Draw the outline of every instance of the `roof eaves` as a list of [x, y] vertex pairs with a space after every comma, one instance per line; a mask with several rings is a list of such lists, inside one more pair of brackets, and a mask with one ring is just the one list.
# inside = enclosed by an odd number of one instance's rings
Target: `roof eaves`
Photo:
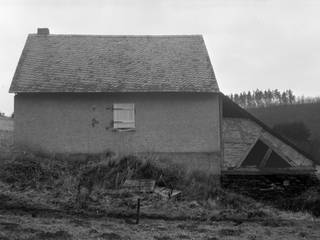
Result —
[[[200, 34], [179, 35], [160, 35], [162, 34], [156, 35], [157, 34], [153, 35], [107, 35], [87, 34], [52, 34], [50, 33], [49, 35], [45, 35], [45, 37], [55, 36], [72, 37], [89, 37], [108, 38], [122, 38], [120, 37], [127, 38], [149, 38], [156, 37], [175, 38], [191, 38], [198, 37], [203, 39], [203, 36]], [[36, 36], [39, 37], [43, 37], [43, 35], [40, 35], [36, 33], [31, 33], [27, 36], [32, 36], [32, 37]]]
[[210, 59], [209, 53], [204, 40], [203, 36], [201, 34], [201, 38], [203, 46], [206, 52], [206, 56], [208, 64], [208, 68], [210, 69], [211, 75], [212, 73], [211, 79], [214, 79], [217, 86], [217, 91], [220, 92], [220, 90], [219, 85], [217, 80], [212, 66], [213, 66]]
[[9, 90], [9, 93], [16, 93], [17, 91], [15, 89], [15, 85], [21, 71], [22, 66], [25, 59], [29, 43], [30, 39], [32, 34], [29, 34], [27, 37], [26, 41], [21, 54], [15, 71]]

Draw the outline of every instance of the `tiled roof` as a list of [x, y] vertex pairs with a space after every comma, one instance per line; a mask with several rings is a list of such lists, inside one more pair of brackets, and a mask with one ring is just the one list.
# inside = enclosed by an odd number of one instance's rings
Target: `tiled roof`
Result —
[[29, 34], [10, 87], [10, 92], [118, 92], [218, 92], [219, 90], [202, 35], [172, 36], [107, 36], [85, 35], [57, 35]]

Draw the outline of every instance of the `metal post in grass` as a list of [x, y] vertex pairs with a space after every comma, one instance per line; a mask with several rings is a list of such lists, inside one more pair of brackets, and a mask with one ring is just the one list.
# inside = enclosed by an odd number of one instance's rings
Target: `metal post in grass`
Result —
[[140, 212], [140, 198], [138, 198], [137, 201], [137, 209], [136, 220], [136, 224], [139, 224]]

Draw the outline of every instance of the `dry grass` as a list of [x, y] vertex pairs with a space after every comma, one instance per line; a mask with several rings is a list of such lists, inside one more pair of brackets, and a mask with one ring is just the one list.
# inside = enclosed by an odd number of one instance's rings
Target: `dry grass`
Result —
[[[90, 155], [62, 155], [48, 156], [41, 154], [28, 153], [18, 154], [2, 160], [0, 164], [0, 179], [2, 183], [0, 187], [0, 195], [3, 206], [8, 203], [11, 207], [38, 208], [45, 208], [57, 210], [63, 213], [66, 209], [74, 211], [84, 211], [90, 214], [120, 216], [134, 216], [137, 196], [142, 199], [141, 212], [144, 217], [150, 218], [175, 219], [222, 220], [249, 221], [253, 219], [276, 218], [279, 212], [274, 209], [245, 196], [219, 189], [212, 189], [212, 176], [197, 172], [186, 174], [179, 166], [161, 167], [153, 164], [145, 158], [141, 159], [136, 156], [117, 157], [107, 152], [102, 154]], [[124, 181], [129, 178], [155, 179], [157, 185], [170, 187], [181, 190], [183, 194], [179, 201], [169, 201], [161, 200], [157, 194], [138, 194], [119, 189]]]
[[[146, 158], [142, 159], [136, 156], [130, 156], [119, 158], [107, 152], [102, 154], [92, 155], [63, 155], [47, 156], [42, 154], [26, 153], [3, 158], [0, 164], [0, 239], [271, 239], [320, 239], [319, 223], [312, 218], [292, 213], [287, 214], [273, 209], [242, 195], [222, 190], [214, 190], [210, 187], [212, 178], [197, 171], [187, 175], [177, 166], [169, 167], [160, 167], [153, 164]], [[158, 185], [170, 186], [183, 191], [183, 198], [178, 201], [168, 201], [162, 200], [155, 194], [138, 194], [118, 189], [126, 178], [148, 178], [155, 179]], [[132, 225], [132, 219], [135, 215], [137, 197], [141, 198], [141, 220], [139, 225]], [[79, 190], [82, 186], [88, 190], [86, 199], [79, 200]], [[77, 205], [81, 200], [85, 201], [84, 208], [77, 209]], [[278, 219], [279, 214], [287, 219], [293, 218], [295, 222]], [[118, 217], [110, 219], [105, 216]]]
[[278, 200], [280, 201], [275, 202], [274, 205], [282, 209], [298, 212], [300, 211], [307, 212], [314, 215], [314, 216], [319, 217], [320, 215], [320, 186], [316, 186], [309, 189], [300, 195], [296, 197], [292, 198], [283, 198]]
[[180, 166], [171, 165], [167, 167], [160, 167], [152, 163], [146, 159], [141, 159], [135, 156], [128, 156], [120, 158], [114, 157], [112, 153], [107, 153], [92, 155], [64, 155], [48, 156], [46, 155], [27, 152], [10, 156], [10, 158], [2, 159], [0, 165], [0, 180], [18, 189], [32, 188], [38, 190], [58, 190], [62, 193], [77, 194], [82, 187], [86, 188], [90, 194], [93, 189], [115, 189], [122, 185], [126, 179], [152, 179], [156, 180], [157, 185], [182, 190], [184, 194], [184, 199], [195, 200], [201, 200], [216, 196], [216, 192], [211, 187], [212, 176], [197, 172], [187, 174], [182, 170]]
[[[153, 164], [146, 158], [141, 159], [136, 156], [128, 156], [119, 158], [108, 152], [102, 154], [90, 155], [60, 155], [52, 156], [30, 153], [17, 154], [0, 162], [0, 179], [2, 183], [0, 195], [11, 199], [2, 202], [16, 208], [37, 208], [41, 209], [45, 208], [65, 210], [70, 209], [77, 211], [81, 209], [87, 211], [116, 216], [135, 215], [136, 201], [137, 197], [142, 199], [141, 213], [144, 217], [170, 219], [197, 219], [201, 220], [212, 219], [240, 218], [241, 219], [263, 217], [267, 215], [260, 211], [261, 205], [250, 199], [234, 193], [230, 193], [212, 188], [212, 176], [197, 172], [186, 174], [179, 166], [161, 167]], [[157, 194], [138, 194], [119, 189], [123, 182], [129, 178], [155, 179], [158, 186], [165, 186], [181, 190], [183, 194], [179, 201], [169, 201], [161, 200]]]

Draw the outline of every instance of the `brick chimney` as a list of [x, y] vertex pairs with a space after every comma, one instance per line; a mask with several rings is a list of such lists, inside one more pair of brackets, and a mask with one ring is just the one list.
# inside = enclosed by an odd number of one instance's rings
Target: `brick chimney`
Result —
[[37, 30], [37, 34], [40, 35], [49, 35], [49, 29], [47, 28], [38, 28]]

